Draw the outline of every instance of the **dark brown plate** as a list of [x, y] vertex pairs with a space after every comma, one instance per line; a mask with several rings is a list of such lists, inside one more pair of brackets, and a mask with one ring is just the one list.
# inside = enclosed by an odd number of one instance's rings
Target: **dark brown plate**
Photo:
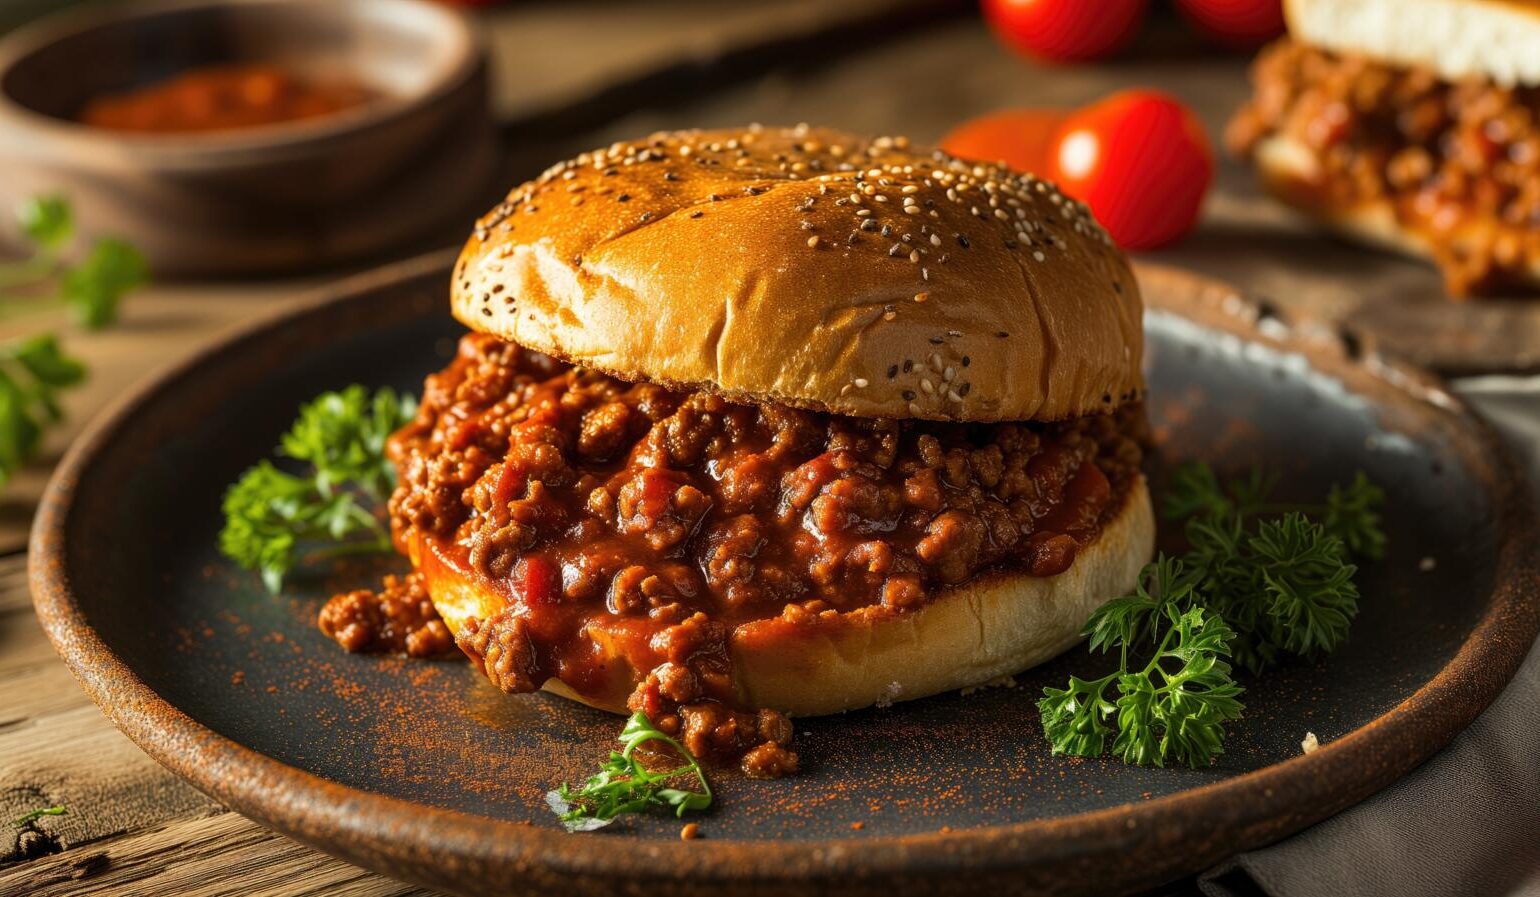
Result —
[[[1104, 893], [1154, 884], [1296, 831], [1382, 788], [1439, 749], [1501, 690], [1540, 627], [1536, 522], [1514, 464], [1487, 428], [1432, 379], [1373, 357], [1356, 357], [1357, 340], [1295, 331], [1219, 286], [1169, 269], [1146, 268], [1153, 418], [1163, 443], [1153, 466], [1157, 486], [1173, 461], [1203, 456], [1228, 469], [1266, 461], [1302, 496], [1364, 468], [1389, 491], [1390, 554], [1363, 574], [1365, 599], [1349, 645], [1325, 661], [1289, 667], [1249, 685], [1247, 713], [1214, 769], [1148, 769], [1051, 757], [1042, 740], [1033, 701], [1041, 687], [1096, 664], [1083, 650], [1018, 678], [1019, 685], [800, 723], [804, 775], [772, 784], [719, 775], [720, 807], [702, 819], [703, 841], [680, 842], [676, 819], [642, 818], [590, 836], [562, 834], [541, 798], [552, 784], [585, 776], [607, 750], [619, 720], [550, 696], [503, 697], [463, 663], [343, 655], [313, 628], [314, 611], [328, 589], [366, 581], [363, 567], [298, 582], [279, 599], [221, 560], [215, 548], [221, 490], [272, 446], [303, 398], [354, 381], [414, 388], [449, 356], [458, 328], [445, 312], [445, 256], [388, 268], [233, 337], [136, 392], [81, 438], [59, 469], [37, 521], [31, 555], [37, 610], [59, 651], [106, 714], [152, 756], [234, 809], [350, 861], [413, 881], [465, 893], [720, 893], [729, 886], [760, 892], [943, 893]], [[1304, 757], [1299, 745], [1310, 730], [1324, 746]]]

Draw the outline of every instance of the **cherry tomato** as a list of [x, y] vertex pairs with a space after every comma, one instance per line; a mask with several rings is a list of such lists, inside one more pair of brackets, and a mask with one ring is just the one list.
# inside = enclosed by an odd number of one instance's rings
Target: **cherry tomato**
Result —
[[981, 162], [1001, 162], [1018, 171], [1042, 173], [1047, 171], [1048, 152], [1056, 133], [1068, 115], [1068, 110], [1045, 108], [1025, 108], [998, 111], [974, 118], [953, 129], [940, 143], [942, 149], [960, 158]]
[[1286, 31], [1282, 0], [1176, 0], [1176, 5], [1182, 14], [1200, 30], [1219, 43], [1237, 49], [1254, 49], [1282, 35]]
[[1213, 175], [1213, 160], [1208, 140], [1197, 117], [1177, 99], [1156, 91], [1130, 90], [1112, 95], [1075, 113], [1067, 119], [1053, 142], [1047, 174], [1067, 193], [1083, 201], [1121, 247], [1144, 250], [1167, 244], [1186, 234], [1194, 225]]
[[1105, 57], [1125, 47], [1136, 33], [1145, 15], [1147, 0], [981, 0], [985, 17], [997, 35], [1008, 45], [1024, 53], [1053, 62], [1085, 61]]

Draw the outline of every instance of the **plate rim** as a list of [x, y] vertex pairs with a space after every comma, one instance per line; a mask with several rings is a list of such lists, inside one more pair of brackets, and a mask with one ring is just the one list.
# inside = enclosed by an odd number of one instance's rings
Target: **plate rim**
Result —
[[[1084, 813], [953, 831], [815, 841], [662, 840], [622, 842], [637, 849], [596, 850], [591, 838], [404, 800], [332, 782], [254, 750], [199, 723], [154, 691], [106, 643], [85, 619], [72, 591], [66, 537], [80, 477], [142, 409], [179, 380], [230, 352], [395, 284], [449, 269], [455, 253], [443, 250], [354, 275], [228, 331], [185, 358], [139, 381], [91, 421], [57, 464], [33, 523], [28, 563], [35, 612], [73, 676], [114, 725], [154, 759], [213, 798], [270, 828], [359, 865], [432, 887], [465, 889], [473, 881], [502, 880], [538, 890], [645, 881], [706, 888], [731, 883], [798, 885], [858, 881], [869, 890], [888, 890], [901, 878], [921, 887], [963, 870], [982, 876], [1008, 874], [1017, 886], [1076, 892], [1159, 883], [1173, 875], [1175, 848], [1203, 832], [1209, 841], [1196, 867], [1288, 836], [1374, 794], [1439, 751], [1493, 701], [1511, 679], [1540, 630], [1540, 514], [1529, 504], [1525, 473], [1489, 424], [1431, 374], [1380, 355], [1369, 337], [1308, 322], [1286, 323], [1277, 311], [1212, 278], [1159, 264], [1137, 264], [1141, 290], [1185, 280], [1193, 308], [1156, 307], [1270, 346], [1303, 353], [1317, 372], [1366, 367], [1385, 388], [1450, 413], [1490, 464], [1496, 481], [1518, 487], [1492, 490], [1500, 544], [1491, 603], [1449, 662], [1408, 697], [1379, 716], [1311, 753], [1163, 797]], [[1340, 770], [1370, 771], [1344, 781]]]

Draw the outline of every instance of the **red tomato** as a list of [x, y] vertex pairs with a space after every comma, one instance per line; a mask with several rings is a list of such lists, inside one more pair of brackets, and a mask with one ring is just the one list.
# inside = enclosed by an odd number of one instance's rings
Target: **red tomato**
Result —
[[561, 570], [553, 561], [540, 554], [528, 554], [521, 557], [515, 565], [513, 573], [513, 585], [515, 593], [526, 607], [537, 607], [555, 604], [560, 600], [562, 593], [562, 581]]
[[983, 14], [996, 33], [1007, 45], [1033, 56], [1056, 62], [1084, 61], [1105, 57], [1126, 46], [1136, 33], [1145, 15], [1147, 0], [982, 0]]
[[1056, 137], [1050, 155], [1048, 174], [1065, 192], [1087, 203], [1095, 216], [1121, 247], [1129, 249], [1149, 249], [1169, 243], [1186, 234], [1194, 225], [1213, 175], [1213, 160], [1208, 140], [1196, 116], [1176, 99], [1154, 90], [1123, 91], [1085, 108], [1068, 118]]
[[1180, 12], [1200, 30], [1221, 44], [1238, 49], [1254, 49], [1283, 34], [1286, 28], [1281, 0], [1175, 0]]
[[1047, 170], [1048, 152], [1054, 137], [1068, 114], [1067, 110], [1044, 108], [1023, 108], [998, 111], [974, 118], [956, 127], [939, 143], [942, 149], [960, 158], [981, 162], [1001, 162], [1018, 171], [1041, 173]]

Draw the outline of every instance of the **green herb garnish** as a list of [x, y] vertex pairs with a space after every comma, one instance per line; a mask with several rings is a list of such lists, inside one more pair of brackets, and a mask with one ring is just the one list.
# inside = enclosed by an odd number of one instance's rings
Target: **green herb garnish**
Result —
[[394, 487], [394, 471], [384, 453], [386, 438], [415, 415], [415, 399], [385, 387], [373, 393], [356, 384], [339, 392], [324, 393], [302, 407], [298, 418], [282, 439], [276, 454], [303, 464], [304, 474], [288, 473], [265, 459], [250, 469], [227, 491], [222, 504], [226, 522], [220, 536], [221, 551], [243, 568], [259, 571], [268, 590], [276, 593], [308, 544], [319, 543], [312, 552], [315, 558], [390, 551], [390, 534], [376, 512]]
[[1310, 657], [1335, 650], [1345, 639], [1359, 603], [1352, 556], [1381, 557], [1385, 542], [1378, 512], [1384, 494], [1360, 472], [1348, 486], [1333, 486], [1325, 503], [1311, 506], [1274, 504], [1270, 499], [1277, 478], [1259, 470], [1223, 485], [1206, 464], [1177, 470], [1164, 503], [1165, 516], [1184, 521], [1189, 550], [1179, 560], [1161, 556], [1144, 570], [1133, 594], [1114, 599], [1095, 612], [1085, 628], [1091, 651], [1119, 650], [1120, 668], [1099, 680], [1072, 677], [1066, 689], [1046, 688], [1039, 705], [1044, 731], [1055, 753], [1099, 757], [1111, 739], [1111, 751], [1129, 763], [1163, 765], [1168, 759], [1194, 766], [1208, 766], [1223, 750], [1224, 724], [1240, 716], [1242, 687], [1232, 678], [1231, 660], [1258, 674], [1285, 655]]
[[1181, 563], [1163, 556], [1147, 567], [1135, 593], [1109, 602], [1095, 613], [1086, 628], [1092, 651], [1120, 650], [1120, 669], [1098, 680], [1072, 678], [1067, 689], [1047, 688], [1038, 704], [1046, 734], [1055, 752], [1099, 757], [1111, 737], [1113, 753], [1130, 763], [1164, 766], [1168, 759], [1194, 766], [1209, 765], [1223, 750], [1223, 724], [1238, 717], [1244, 707], [1237, 698], [1243, 690], [1234, 680], [1227, 659], [1232, 632], [1223, 619], [1194, 604], [1193, 577], [1185, 572]]
[[122, 297], [147, 280], [147, 265], [141, 254], [126, 242], [109, 237], [96, 241], [77, 265], [64, 262], [61, 254], [74, 235], [74, 219], [68, 203], [62, 196], [46, 196], [25, 201], [16, 211], [22, 234], [31, 245], [32, 255], [20, 261], [0, 264], [0, 286], [14, 292], [2, 297], [6, 313], [41, 310], [62, 301], [73, 313], [79, 325], [97, 330], [115, 322]]
[[0, 343], [0, 485], [4, 484], [24, 464], [37, 454], [44, 427], [62, 419], [63, 413], [56, 399], [59, 390], [79, 384], [85, 377], [85, 368], [79, 361], [64, 354], [53, 334], [43, 334], [24, 339]]
[[[712, 792], [704, 772], [695, 758], [676, 740], [656, 728], [643, 712], [636, 712], [628, 720], [619, 737], [623, 750], [611, 753], [598, 772], [575, 790], [565, 783], [547, 794], [547, 801], [568, 832], [592, 831], [606, 826], [625, 813], [661, 812], [683, 817], [686, 812], [706, 810], [712, 803]], [[647, 742], [661, 742], [678, 754], [683, 763], [658, 772], [649, 771], [636, 756], [637, 749]], [[672, 787], [675, 780], [692, 776], [699, 785], [700, 791]]]
[[13, 822], [14, 826], [18, 828], [24, 827], [45, 816], [62, 816], [67, 814], [67, 808], [61, 804], [33, 810], [17, 818]]
[[[59, 255], [74, 234], [74, 219], [67, 201], [58, 195], [27, 200], [16, 209], [21, 232], [31, 246], [32, 255], [19, 261], [0, 263], [0, 290], [12, 291], [0, 295], [0, 313], [12, 314], [56, 306], [61, 299], [72, 309], [81, 325], [94, 329], [114, 322], [121, 296], [145, 280], [146, 272], [142, 257], [126, 243], [111, 239], [98, 242], [79, 266], [65, 265]], [[85, 381], [85, 365], [62, 351], [56, 334], [44, 333], [0, 343], [0, 485], [4, 485], [39, 449], [44, 428], [63, 419], [57, 393]]]

